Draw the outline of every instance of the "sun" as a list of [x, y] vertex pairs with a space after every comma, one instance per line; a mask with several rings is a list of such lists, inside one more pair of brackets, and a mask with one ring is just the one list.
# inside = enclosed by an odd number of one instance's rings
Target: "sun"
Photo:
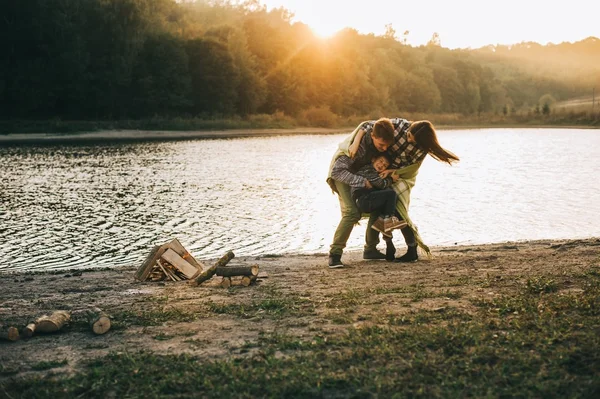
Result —
[[330, 38], [336, 34], [339, 30], [339, 28], [330, 24], [316, 24], [312, 23], [310, 27], [313, 33], [317, 36], [322, 39], [326, 39]]

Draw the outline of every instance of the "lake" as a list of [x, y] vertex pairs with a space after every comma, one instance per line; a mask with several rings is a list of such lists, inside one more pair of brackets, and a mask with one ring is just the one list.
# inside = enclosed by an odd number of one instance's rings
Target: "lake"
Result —
[[[214, 259], [232, 249], [237, 256], [256, 256], [274, 254], [326, 253], [340, 218], [339, 202], [325, 182], [331, 157], [344, 135], [334, 134], [170, 141], [115, 142], [99, 144], [89, 142], [35, 145], [0, 143], [0, 270], [38, 270], [139, 265], [153, 246], [177, 237], [197, 259]], [[441, 144], [461, 157], [461, 162], [454, 166], [439, 163], [428, 156], [421, 168], [412, 197], [410, 213], [424, 240], [430, 246], [546, 239], [600, 237], [600, 131], [588, 129], [477, 129], [473, 130], [442, 130], [438, 132]], [[353, 231], [347, 250], [362, 249], [366, 219]], [[401, 234], [395, 234], [399, 252], [404, 248]]]

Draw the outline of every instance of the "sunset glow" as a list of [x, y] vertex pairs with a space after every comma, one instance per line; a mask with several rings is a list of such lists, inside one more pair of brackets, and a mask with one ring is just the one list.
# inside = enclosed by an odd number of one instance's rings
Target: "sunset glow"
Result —
[[434, 33], [438, 33], [443, 47], [454, 48], [476, 48], [492, 44], [514, 44], [526, 41], [533, 41], [541, 44], [579, 41], [590, 36], [598, 36], [597, 12], [599, 7], [587, 0], [571, 0], [566, 7], [564, 2], [535, 0], [528, 1], [510, 0], [492, 4], [475, 0], [459, 0], [452, 2], [441, 0], [426, 0], [415, 2], [384, 0], [372, 0], [368, 2], [337, 0], [260, 0], [267, 8], [284, 7], [294, 14], [294, 21], [307, 24], [319, 37], [327, 37], [346, 27], [353, 28], [364, 34], [373, 33], [381, 36], [385, 31], [385, 25], [390, 24], [396, 32], [397, 39], [404, 39], [403, 33], [407, 31], [406, 39], [408, 44], [415, 46], [426, 44]]

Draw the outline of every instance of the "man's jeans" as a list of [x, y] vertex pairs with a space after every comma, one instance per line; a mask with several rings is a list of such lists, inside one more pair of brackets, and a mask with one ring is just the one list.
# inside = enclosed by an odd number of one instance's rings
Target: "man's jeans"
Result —
[[366, 194], [357, 199], [356, 203], [360, 211], [364, 213], [371, 213], [375, 212], [379, 215], [387, 216], [391, 216], [395, 214], [396, 210], [397, 195], [393, 189], [384, 189], [380, 190], [371, 190]]
[[[342, 218], [335, 232], [333, 242], [330, 247], [330, 254], [341, 255], [346, 245], [354, 226], [361, 218], [361, 213], [357, 206], [352, 199], [350, 186], [338, 181], [334, 181], [338, 193], [340, 204]], [[376, 220], [379, 214], [375, 212], [370, 214], [365, 235], [365, 250], [375, 250], [380, 241], [379, 238], [379, 232], [371, 228], [372, 223]]]

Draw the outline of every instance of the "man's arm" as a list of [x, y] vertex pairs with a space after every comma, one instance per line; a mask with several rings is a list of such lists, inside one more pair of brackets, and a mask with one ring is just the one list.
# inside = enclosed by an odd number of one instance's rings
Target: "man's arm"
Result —
[[347, 184], [352, 187], [367, 187], [367, 179], [361, 176], [356, 175], [350, 171], [354, 161], [346, 155], [342, 155], [335, 161], [332, 169], [331, 176], [333, 179], [341, 182]]
[[361, 169], [356, 173], [360, 176], [364, 176], [371, 184], [373, 188], [380, 189], [385, 189], [390, 187], [394, 183], [392, 176], [383, 178], [376, 171], [371, 165], [367, 165]]

